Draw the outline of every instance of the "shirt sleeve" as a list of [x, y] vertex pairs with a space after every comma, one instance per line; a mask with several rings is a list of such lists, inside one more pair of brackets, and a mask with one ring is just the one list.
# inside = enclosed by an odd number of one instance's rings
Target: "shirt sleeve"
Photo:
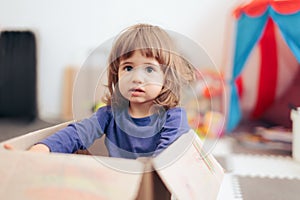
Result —
[[155, 155], [159, 154], [159, 153], [165, 149], [170, 145], [183, 134], [188, 132], [190, 129], [187, 119], [186, 111], [182, 108], [174, 108], [167, 111], [166, 121], [163, 127], [161, 132], [161, 136], [155, 152]]
[[57, 132], [38, 143], [44, 144], [48, 146], [51, 152], [68, 153], [72, 153], [80, 149], [85, 149], [91, 146], [95, 140], [103, 135], [103, 130], [100, 126], [96, 113], [89, 118], [83, 120], [79, 122], [70, 124], [65, 128]]

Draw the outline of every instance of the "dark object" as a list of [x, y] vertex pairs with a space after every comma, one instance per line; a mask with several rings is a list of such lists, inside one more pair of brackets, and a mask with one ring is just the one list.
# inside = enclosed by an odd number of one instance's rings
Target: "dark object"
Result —
[[0, 35], [0, 118], [23, 118], [31, 121], [35, 119], [37, 115], [36, 82], [36, 62], [36, 44], [35, 35], [29, 31], [3, 31]]

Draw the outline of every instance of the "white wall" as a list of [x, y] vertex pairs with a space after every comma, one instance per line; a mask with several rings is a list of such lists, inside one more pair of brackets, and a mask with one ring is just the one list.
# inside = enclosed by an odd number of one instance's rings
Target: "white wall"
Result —
[[61, 108], [63, 77], [63, 71], [66, 66], [71, 65], [82, 65], [90, 50], [94, 49], [103, 42], [118, 34], [123, 29], [133, 24], [142, 22], [151, 23], [182, 34], [190, 38], [200, 45], [202, 45], [215, 63], [219, 67], [223, 66], [224, 44], [224, 37], [227, 31], [225, 28], [227, 20], [233, 7], [240, 0], [187, 0], [183, 1], [167, 0], [154, 0], [150, 1], [132, 0], [49, 0], [0, 0], [0, 29], [31, 29], [36, 32], [38, 40], [38, 89], [39, 113], [42, 118], [56, 118], [60, 116]]

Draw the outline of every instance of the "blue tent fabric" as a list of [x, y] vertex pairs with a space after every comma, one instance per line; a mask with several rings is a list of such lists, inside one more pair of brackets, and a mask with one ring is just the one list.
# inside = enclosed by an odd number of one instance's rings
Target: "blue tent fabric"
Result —
[[300, 25], [300, 12], [295, 13], [291, 15], [285, 15], [275, 12], [272, 7], [268, 7], [268, 8], [262, 15], [255, 17], [248, 16], [243, 12], [237, 22], [236, 28], [236, 32], [235, 49], [233, 61], [232, 78], [229, 82], [231, 92], [230, 96], [229, 105], [226, 128], [226, 132], [229, 133], [233, 131], [239, 123], [241, 119], [242, 115], [240, 108], [238, 95], [236, 86], [235, 85], [235, 81], [242, 71], [245, 65], [247, 59], [256, 43], [258, 42], [262, 35], [267, 21], [270, 16], [278, 26], [286, 42], [298, 61], [300, 63], [300, 27], [296, 28]]
[[293, 53], [299, 63], [300, 63], [300, 12], [295, 13], [290, 15], [283, 15], [278, 13], [272, 9], [270, 9], [270, 15], [278, 26], [282, 34], [284, 39]]
[[268, 12], [257, 18], [250, 17], [243, 13], [238, 21], [236, 29], [237, 32], [235, 44], [235, 50], [233, 64], [232, 81], [230, 81], [230, 85], [231, 91], [229, 109], [228, 119], [226, 129], [227, 127], [227, 132], [231, 132], [238, 124], [241, 118], [241, 113], [239, 104], [239, 100], [234, 80], [239, 76], [243, 68], [248, 57], [254, 46], [262, 35], [268, 17]]

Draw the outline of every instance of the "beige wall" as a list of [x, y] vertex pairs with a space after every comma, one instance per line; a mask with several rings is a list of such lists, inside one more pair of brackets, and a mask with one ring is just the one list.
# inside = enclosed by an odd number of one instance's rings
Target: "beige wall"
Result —
[[63, 73], [66, 66], [82, 66], [91, 51], [101, 44], [117, 34], [126, 27], [135, 23], [143, 22], [155, 24], [167, 29], [180, 33], [188, 37], [204, 48], [218, 67], [223, 67], [224, 43], [226, 35], [227, 19], [232, 8], [240, 0], [187, 0], [183, 1], [165, 0], [154, 0], [150, 1], [130, 0], [126, 1], [120, 0], [103, 1], [105, 0], [47, 0], [43, 1], [37, 0], [0, 0], [0, 29], [30, 29], [36, 32], [38, 40], [38, 87], [39, 113], [42, 118], [56, 118], [61, 116], [62, 99], [63, 89]]

